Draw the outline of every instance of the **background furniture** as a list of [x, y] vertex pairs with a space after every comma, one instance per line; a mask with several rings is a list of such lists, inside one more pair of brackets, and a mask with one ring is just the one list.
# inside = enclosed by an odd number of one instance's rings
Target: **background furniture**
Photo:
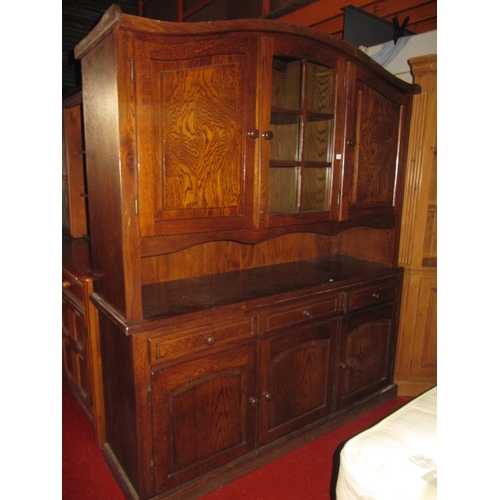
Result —
[[430, 55], [409, 59], [415, 83], [421, 86], [422, 92], [414, 97], [406, 177], [406, 186], [403, 210], [399, 264], [405, 268], [405, 274], [395, 377], [398, 385], [400, 395], [417, 395], [436, 385], [437, 379], [437, 55]]
[[356, 48], [308, 28], [255, 20], [199, 24], [159, 22], [127, 15], [114, 5], [90, 34], [74, 50], [82, 65], [87, 168], [94, 290], [90, 299], [99, 311], [106, 423], [105, 458], [128, 498], [191, 498], [245, 473], [397, 395], [393, 377], [403, 270], [397, 266], [404, 172], [412, 95], [420, 90], [393, 77]]
[[91, 262], [87, 212], [87, 202], [83, 129], [82, 93], [80, 89], [63, 98], [63, 131], [62, 228], [63, 232], [62, 241], [62, 372], [64, 381], [94, 426], [96, 442], [101, 448], [105, 440], [104, 406], [102, 389], [101, 362], [97, 310], [90, 302], [89, 298], [93, 288], [93, 274]]

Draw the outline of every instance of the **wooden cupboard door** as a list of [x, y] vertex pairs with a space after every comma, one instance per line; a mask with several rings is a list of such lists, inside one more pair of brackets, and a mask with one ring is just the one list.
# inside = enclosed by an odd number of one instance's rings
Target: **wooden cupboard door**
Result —
[[254, 181], [254, 156], [256, 140], [247, 134], [256, 128], [256, 41], [250, 38], [220, 38], [209, 43], [185, 39], [183, 43], [166, 45], [159, 43], [137, 41], [135, 47], [139, 180], [138, 206], [141, 232], [141, 236], [151, 236], [247, 228], [252, 226]]
[[254, 445], [256, 410], [252, 405], [255, 392], [254, 346], [247, 346], [166, 368], [153, 371], [151, 375], [153, 426], [154, 444], [154, 468], [157, 493], [192, 479], [250, 451]]
[[339, 362], [337, 367], [338, 379], [337, 409], [345, 406], [391, 384], [393, 380], [395, 341], [397, 317], [397, 310], [396, 303], [392, 302], [380, 306], [359, 311], [345, 316], [342, 321]]
[[260, 344], [261, 366], [262, 371], [259, 395], [260, 412], [261, 418], [259, 440], [260, 444], [274, 440], [304, 426], [331, 412], [333, 385], [333, 355], [337, 340], [337, 320], [330, 320], [325, 322], [306, 326], [290, 331], [286, 331], [274, 336]]
[[90, 382], [89, 363], [87, 352], [86, 325], [86, 317], [84, 312], [78, 307], [70, 301], [63, 297], [62, 302], [62, 346], [63, 378], [89, 419], [93, 422], [92, 401], [92, 394]]
[[406, 133], [406, 116], [404, 106], [404, 95], [389, 86], [364, 74], [361, 70], [357, 70], [351, 66], [348, 71], [349, 79], [347, 116], [345, 136], [344, 175], [340, 217], [343, 221], [383, 215], [395, 215], [395, 207], [400, 187], [397, 183], [398, 173], [401, 169], [400, 157], [406, 153], [400, 147], [402, 134]]
[[437, 380], [437, 280], [435, 277], [429, 278], [423, 277], [420, 282], [420, 287], [417, 306], [412, 357], [410, 371], [410, 376], [418, 380], [424, 380], [426, 379]]

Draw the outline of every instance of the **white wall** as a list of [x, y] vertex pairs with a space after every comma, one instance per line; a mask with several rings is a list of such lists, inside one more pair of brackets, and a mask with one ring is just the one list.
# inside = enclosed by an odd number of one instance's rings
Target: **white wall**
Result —
[[413, 83], [413, 79], [410, 70], [408, 59], [415, 57], [432, 54], [437, 54], [437, 30], [398, 39], [396, 46], [392, 41], [369, 47], [359, 47], [367, 54], [386, 68], [391, 73], [397, 76], [406, 82]]

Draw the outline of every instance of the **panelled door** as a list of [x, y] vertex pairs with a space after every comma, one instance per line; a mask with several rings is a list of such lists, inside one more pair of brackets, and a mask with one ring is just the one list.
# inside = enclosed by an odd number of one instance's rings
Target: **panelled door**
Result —
[[135, 44], [135, 62], [136, 74], [139, 183], [138, 203], [141, 237], [248, 228], [252, 226], [254, 183], [254, 158], [256, 142], [247, 134], [256, 127], [256, 69], [257, 45], [254, 39], [247, 37], [221, 37], [210, 42], [176, 39], [175, 43], [164, 44], [137, 40]]

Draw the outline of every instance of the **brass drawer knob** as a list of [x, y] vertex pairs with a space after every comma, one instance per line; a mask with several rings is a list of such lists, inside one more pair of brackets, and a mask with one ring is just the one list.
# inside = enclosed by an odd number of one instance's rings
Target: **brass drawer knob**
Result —
[[72, 284], [68, 281], [63, 281], [62, 283], [62, 287], [65, 288], [69, 288], [71, 285]]
[[210, 346], [214, 345], [216, 341], [216, 338], [213, 336], [207, 336], [205, 339], [206, 344]]

